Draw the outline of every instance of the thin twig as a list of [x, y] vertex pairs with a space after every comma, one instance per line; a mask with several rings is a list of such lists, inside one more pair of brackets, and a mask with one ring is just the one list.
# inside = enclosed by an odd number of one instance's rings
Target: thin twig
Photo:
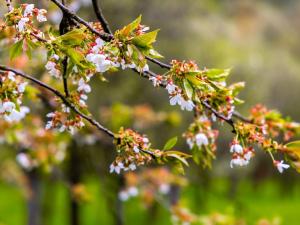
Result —
[[95, 14], [96, 14], [97, 18], [101, 24], [104, 31], [109, 34], [112, 34], [112, 32], [106, 19], [105, 18], [103, 12], [102, 14], [102, 10], [97, 0], [92, 0], [92, 2]]
[[64, 13], [72, 18], [79, 23], [85, 26], [93, 33], [97, 35], [103, 39], [103, 40], [108, 41], [112, 40], [113, 39], [113, 35], [104, 32], [100, 32], [95, 29], [86, 21], [80, 17], [78, 16], [68, 8], [63, 5], [63, 4], [56, 0], [50, 0], [59, 7]]
[[67, 99], [62, 93], [55, 89], [49, 86], [43, 82], [33, 77], [22, 72], [6, 66], [2, 65], [0, 65], [0, 70], [6, 71], [10, 71], [26, 79], [31, 81], [39, 86], [44, 88], [48, 90], [58, 97], [69, 107], [76, 113], [83, 118], [89, 122], [89, 123], [98, 128], [98, 130], [102, 131], [109, 135], [110, 137], [114, 138], [115, 136], [115, 134], [107, 128], [103, 126], [97, 121], [91, 117], [88, 116], [79, 111], [72, 103], [67, 100]]
[[147, 57], [145, 58], [153, 63], [158, 65], [162, 68], [170, 69], [173, 67], [171, 65], [164, 63], [156, 59], [152, 58], [148, 56], [145, 56]]

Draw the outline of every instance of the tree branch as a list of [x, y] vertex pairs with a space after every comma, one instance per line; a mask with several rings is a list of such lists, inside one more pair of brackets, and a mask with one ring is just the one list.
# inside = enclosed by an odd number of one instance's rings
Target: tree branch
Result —
[[92, 0], [92, 2], [94, 10], [95, 13], [97, 18], [101, 24], [104, 31], [109, 34], [112, 34], [112, 32], [106, 19], [105, 18], [101, 8], [97, 0]]
[[69, 107], [76, 113], [87, 121], [92, 125], [94, 126], [99, 130], [105, 133], [110, 136], [110, 137], [115, 138], [115, 134], [111, 131], [105, 127], [103, 126], [97, 121], [91, 117], [88, 116], [79, 111], [72, 103], [67, 100], [67, 99], [62, 93], [55, 89], [49, 86], [43, 82], [33, 77], [22, 72], [9, 67], [3, 66], [5, 65], [0, 65], [0, 70], [13, 72], [14, 73], [28, 80], [29, 80], [39, 86], [44, 88], [48, 90], [58, 97]]

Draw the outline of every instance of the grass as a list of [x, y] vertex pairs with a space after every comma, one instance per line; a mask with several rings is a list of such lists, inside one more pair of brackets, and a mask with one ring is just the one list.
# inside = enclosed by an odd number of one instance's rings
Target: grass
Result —
[[[270, 219], [277, 218], [281, 220], [283, 225], [298, 225], [298, 210], [300, 207], [300, 186], [299, 184], [283, 189], [278, 182], [271, 180], [266, 181], [256, 186], [247, 181], [242, 181], [237, 184], [235, 194], [230, 194], [230, 185], [227, 179], [218, 179], [213, 182], [215, 184], [204, 188], [198, 185], [191, 185], [184, 190], [182, 194], [182, 203], [191, 209], [194, 213], [203, 214], [215, 212], [228, 213], [244, 219], [249, 224], [254, 224], [259, 218], [266, 218]], [[43, 186], [43, 212], [45, 225], [64, 225], [68, 224], [68, 194], [66, 188], [60, 183], [45, 183]], [[0, 225], [26, 225], [26, 202], [21, 190], [9, 184], [0, 183]], [[83, 225], [106, 224], [106, 225], [113, 224], [113, 219], [110, 213], [110, 208], [103, 196], [103, 191], [97, 181], [91, 179], [86, 182], [88, 191], [92, 197], [89, 203], [82, 204], [81, 217]], [[152, 208], [156, 213], [148, 213], [149, 209], [145, 208], [139, 199], [132, 199], [124, 204], [125, 218], [126, 225], [141, 225], [150, 224], [165, 225], [170, 224], [169, 214], [167, 210], [159, 206]]]

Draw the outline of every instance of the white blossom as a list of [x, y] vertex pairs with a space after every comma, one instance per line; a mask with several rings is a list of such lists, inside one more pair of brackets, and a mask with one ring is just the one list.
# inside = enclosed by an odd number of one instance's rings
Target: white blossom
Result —
[[56, 63], [52, 61], [48, 61], [46, 65], [45, 64], [45, 68], [49, 71], [50, 75], [55, 76], [53, 77], [59, 78], [60, 74], [60, 72], [57, 68], [56, 70]]
[[241, 145], [237, 144], [233, 144], [230, 149], [230, 152], [233, 153], [235, 152], [240, 154], [243, 153], [243, 147]]
[[279, 161], [274, 161], [274, 163], [280, 173], [283, 173], [284, 169], [287, 169], [291, 166], [287, 164], [286, 165], [282, 159], [279, 163]]
[[204, 146], [208, 145], [208, 140], [207, 136], [203, 133], [198, 133], [195, 137], [196, 143], [198, 147], [201, 147], [203, 144]]
[[19, 84], [18, 88], [18, 92], [23, 93], [24, 92], [26, 87], [28, 83], [26, 82], [22, 82], [24, 83]]
[[160, 81], [156, 76], [153, 76], [149, 78], [150, 82], [151, 80], [154, 87], [158, 87], [159, 86], [161, 82]]
[[123, 190], [124, 191], [120, 191], [118, 195], [118, 198], [122, 201], [127, 201], [128, 200], [130, 196], [128, 195], [127, 191]]
[[80, 92], [81, 91], [85, 91], [83, 92], [87, 93], [91, 92], [91, 88], [90, 85], [89, 85], [85, 82], [83, 78], [81, 78], [78, 83], [78, 88], [76, 89]]
[[8, 77], [7, 75], [8, 79], [10, 79], [11, 81], [15, 81], [15, 73], [14, 73], [10, 71], [8, 73]]
[[34, 8], [34, 4], [28, 4], [25, 8], [24, 12], [24, 16], [26, 17], [32, 15], [33, 10]]
[[3, 112], [12, 112], [16, 107], [14, 103], [9, 101], [5, 101], [2, 105], [2, 110], [0, 110], [1, 112], [3, 109]]
[[249, 161], [250, 160], [247, 160], [239, 156], [237, 158], [233, 158], [230, 162], [230, 166], [232, 169], [234, 165], [239, 166], [243, 166], [248, 165]]
[[195, 105], [194, 105], [193, 101], [189, 100], [187, 100], [187, 101], [182, 98], [181, 103], [181, 109], [183, 110], [192, 111]]
[[132, 163], [128, 166], [129, 168], [129, 169], [133, 171], [136, 170], [136, 165], [133, 163]]
[[19, 32], [23, 32], [25, 28], [26, 23], [29, 21], [29, 18], [25, 17], [23, 19], [22, 17], [18, 23], [17, 27]]
[[167, 90], [169, 94], [171, 94], [175, 92], [177, 86], [172, 83], [169, 82], [166, 87]]
[[30, 170], [32, 168], [32, 164], [28, 156], [26, 156], [28, 155], [24, 153], [20, 153], [16, 156], [16, 160], [20, 165], [21, 167], [27, 170]]
[[135, 153], [139, 153], [140, 151], [140, 149], [136, 146], [134, 146], [133, 150]]
[[47, 11], [44, 9], [40, 9], [38, 12], [37, 16], [37, 20], [40, 22], [44, 22], [48, 20], [47, 19], [45, 15]]
[[129, 187], [127, 191], [128, 195], [133, 197], [137, 196], [139, 192], [137, 188], [133, 186], [131, 187]]
[[182, 101], [184, 100], [181, 95], [180, 93], [179, 93], [175, 95], [170, 98], [170, 104], [173, 105], [177, 105], [175, 104], [181, 105]]
[[97, 73], [98, 72], [100, 72], [102, 73], [107, 71], [112, 66], [112, 62], [111, 61], [106, 59], [108, 57], [102, 54], [97, 54], [91, 53], [86, 56], [86, 58], [87, 60], [95, 64]]
[[159, 192], [162, 194], [168, 194], [170, 190], [170, 186], [171, 185], [167, 184], [164, 183], [160, 185], [159, 188]]
[[187, 140], [186, 141], [190, 149], [192, 149], [194, 145], [194, 142], [192, 138], [187, 138]]
[[53, 126], [53, 122], [52, 121], [48, 121], [45, 127], [46, 130], [48, 130], [52, 128]]

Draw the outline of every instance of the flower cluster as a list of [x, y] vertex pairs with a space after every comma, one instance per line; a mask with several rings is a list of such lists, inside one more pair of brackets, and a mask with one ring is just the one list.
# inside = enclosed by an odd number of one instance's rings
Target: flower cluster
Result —
[[289, 140], [291, 138], [295, 135], [299, 133], [300, 133], [300, 124], [292, 121], [288, 118], [283, 118], [283, 116], [278, 112], [274, 110], [270, 110], [268, 109], [264, 106], [260, 104], [257, 105], [251, 108], [249, 120], [263, 129], [263, 133], [273, 138], [279, 136], [282, 132], [285, 141]]
[[2, 117], [8, 122], [18, 122], [25, 117], [26, 114], [30, 111], [28, 107], [24, 106], [22, 106], [22, 99], [27, 83], [18, 77], [17, 78], [13, 72], [5, 72], [2, 74], [0, 74], [0, 116], [4, 116]]
[[115, 142], [117, 149], [117, 156], [113, 163], [110, 166], [110, 173], [116, 172], [118, 175], [122, 170], [126, 171], [131, 170], [131, 171], [136, 170], [137, 166], [147, 164], [151, 162], [152, 158], [149, 152], [155, 154], [159, 154], [159, 150], [154, 151], [150, 149], [150, 145], [149, 139], [145, 136], [137, 133], [130, 129], [125, 129], [121, 128], [118, 135], [115, 140]]
[[[253, 148], [252, 146], [256, 144], [264, 150], [269, 153], [272, 159], [273, 163], [277, 168], [281, 172], [289, 167], [284, 165], [282, 161], [278, 163], [274, 158], [272, 152], [286, 152], [286, 147], [282, 144], [278, 143], [277, 141], [272, 138], [269, 138], [270, 134], [266, 132], [265, 126], [257, 125], [253, 123], [247, 123], [239, 122], [235, 124], [235, 128], [237, 135], [234, 140], [230, 150], [233, 154], [233, 158], [231, 162], [231, 166], [234, 165], [238, 165], [242, 166], [248, 164], [249, 160], [254, 154]], [[248, 147], [243, 147], [238, 144], [240, 140], [244, 146], [250, 146]]]
[[180, 105], [182, 110], [192, 111], [193, 110], [195, 106], [192, 100], [188, 98], [188, 97], [184, 95], [182, 89], [175, 85], [174, 85], [172, 81], [169, 81], [166, 87], [167, 90], [170, 96], [170, 104], [172, 105], [176, 105], [176, 104]]
[[53, 54], [49, 59], [45, 66], [46, 69], [48, 70], [49, 74], [56, 78], [60, 78], [61, 74], [60, 69], [59, 59], [61, 58], [56, 54]]
[[85, 126], [82, 117], [78, 115], [71, 112], [70, 108], [64, 104], [61, 104], [61, 111], [57, 111], [48, 113], [47, 116], [50, 120], [47, 123], [45, 128], [48, 130], [54, 128], [58, 129], [61, 132], [67, 131], [73, 134], [79, 129], [80, 129]]
[[232, 169], [234, 165], [239, 166], [244, 166], [248, 165], [250, 160], [254, 155], [254, 149], [255, 148], [251, 147], [246, 148], [241, 145], [237, 139], [236, 139], [231, 143], [230, 152], [231, 154], [232, 152], [232, 159], [230, 162], [230, 166]]
[[[172, 68], [165, 75], [165, 80], [168, 80], [167, 87], [172, 100], [171, 104], [180, 104], [184, 108], [191, 110], [194, 108], [194, 104], [204, 101], [211, 105], [216, 111], [230, 119], [235, 109], [234, 105], [241, 102], [236, 96], [244, 84], [242, 83], [236, 83], [228, 87], [226, 85], [226, 79], [229, 74], [230, 70], [212, 69], [208, 69], [200, 70], [195, 62], [191, 61], [184, 61], [172, 60], [171, 62]], [[158, 83], [159, 79], [154, 82]]]
[[95, 66], [96, 72], [98, 72], [103, 73], [107, 71], [111, 68], [115, 66], [118, 66], [111, 59], [109, 54], [105, 52], [105, 43], [102, 39], [98, 38], [94, 41], [96, 42], [91, 43], [91, 48], [86, 56], [87, 61], [88, 61], [94, 64]]
[[193, 122], [188, 129], [183, 135], [186, 139], [186, 141], [189, 147], [192, 151], [194, 157], [193, 157], [196, 162], [197, 163], [201, 163], [203, 167], [211, 167], [211, 162], [215, 157], [216, 146], [215, 142], [217, 137], [218, 137], [218, 130], [216, 130], [212, 129], [212, 125], [210, 120], [209, 120], [207, 116], [203, 115], [195, 118], [194, 124]]
[[6, 16], [7, 23], [10, 25], [16, 25], [16, 27], [19, 32], [23, 32], [27, 30], [28, 28], [32, 28], [33, 18], [35, 17], [38, 22], [43, 22], [47, 21], [46, 15], [47, 11], [45, 9], [41, 9], [35, 8], [34, 4], [22, 4], [20, 8], [15, 8], [10, 11]]

